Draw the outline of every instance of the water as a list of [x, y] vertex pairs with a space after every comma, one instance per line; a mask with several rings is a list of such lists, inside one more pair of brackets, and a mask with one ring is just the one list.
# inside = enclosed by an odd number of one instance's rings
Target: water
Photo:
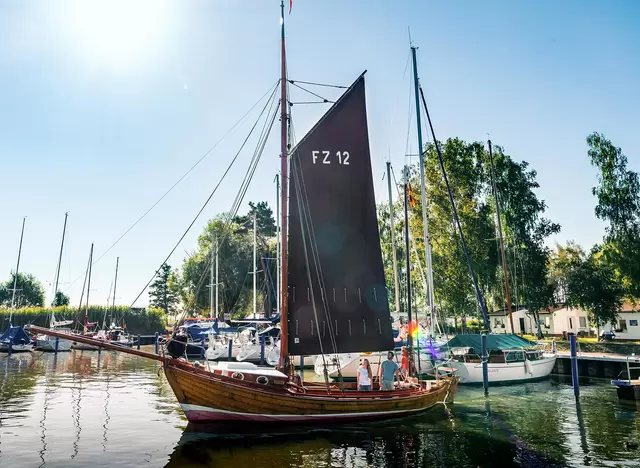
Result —
[[619, 405], [614, 390], [605, 382], [583, 386], [580, 406], [576, 406], [569, 383], [555, 380], [516, 386], [493, 388], [489, 399], [485, 401], [480, 388], [463, 388], [458, 391], [455, 404], [410, 419], [312, 429], [287, 427], [266, 434], [264, 426], [247, 427], [219, 426], [197, 428], [187, 424], [157, 362], [113, 352], [74, 351], [70, 353], [0, 355], [0, 467], [199, 467], [369, 467], [566, 467], [598, 466], [617, 467], [640, 467], [638, 408]]

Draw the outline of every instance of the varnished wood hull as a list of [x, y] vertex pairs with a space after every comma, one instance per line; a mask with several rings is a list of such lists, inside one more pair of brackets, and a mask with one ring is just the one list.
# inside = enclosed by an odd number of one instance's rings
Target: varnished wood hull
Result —
[[444, 380], [440, 382], [423, 383], [421, 388], [396, 390], [390, 392], [368, 391], [334, 391], [329, 394], [323, 386], [307, 386], [306, 392], [286, 386], [262, 385], [202, 371], [191, 366], [173, 361], [165, 369], [166, 376], [188, 420], [195, 423], [211, 423], [223, 421], [277, 423], [287, 422], [306, 423], [322, 423], [384, 419], [409, 415], [424, 411], [446, 401], [457, 380]]

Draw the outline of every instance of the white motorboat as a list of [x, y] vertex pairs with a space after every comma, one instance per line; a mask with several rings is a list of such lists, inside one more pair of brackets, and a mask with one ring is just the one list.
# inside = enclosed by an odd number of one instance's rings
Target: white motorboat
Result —
[[[555, 351], [546, 351], [535, 344], [515, 335], [487, 335], [487, 347], [488, 359], [487, 363], [489, 383], [516, 383], [536, 380], [548, 377], [554, 368], [557, 356]], [[460, 379], [460, 384], [482, 384], [483, 378], [480, 335], [458, 335], [449, 341], [450, 358], [446, 365], [456, 370], [456, 374]]]
[[[36, 337], [35, 348], [41, 351], [54, 352], [59, 352], [70, 351], [73, 343], [71, 339], [62, 339], [46, 335], [37, 335]], [[59, 328], [51, 327], [56, 329], [59, 332], [71, 335], [71, 330], [67, 328]]]
[[[313, 356], [291, 356], [294, 367], [299, 369], [303, 368], [307, 368], [314, 367], [318, 356], [311, 355]], [[279, 364], [280, 354], [280, 341], [278, 341], [270, 350], [266, 358], [266, 363], [270, 366], [276, 366]]]

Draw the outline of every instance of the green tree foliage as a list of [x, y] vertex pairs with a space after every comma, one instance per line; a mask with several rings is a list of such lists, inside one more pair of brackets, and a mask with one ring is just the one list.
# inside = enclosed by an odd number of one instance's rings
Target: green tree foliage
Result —
[[[44, 306], [45, 294], [42, 284], [31, 274], [19, 273], [17, 278], [15, 300], [15, 308], [31, 307]], [[15, 273], [12, 273], [10, 278], [4, 283], [0, 284], [0, 306], [5, 307], [10, 307], [15, 277]]]
[[276, 280], [276, 265], [274, 261], [261, 259], [272, 259], [276, 257], [275, 220], [267, 202], [249, 203], [250, 209], [248, 215], [236, 216], [230, 222], [228, 214], [220, 214], [210, 221], [198, 239], [198, 247], [183, 263], [180, 274], [181, 298], [187, 310], [208, 315], [211, 303], [209, 290], [212, 243], [212, 236], [214, 232], [218, 245], [219, 283], [219, 316], [228, 313], [234, 318], [240, 318], [252, 311], [253, 267], [253, 212], [257, 215], [258, 301], [259, 311], [266, 310], [271, 311], [275, 308], [276, 300], [273, 284]]
[[179, 300], [175, 292], [175, 286], [171, 283], [175, 284], [175, 280], [172, 276], [171, 267], [165, 263], [160, 268], [155, 280], [151, 285], [151, 288], [149, 293], [151, 306], [161, 309], [167, 314], [173, 313]]
[[[534, 194], [537, 188], [536, 173], [526, 162], [516, 162], [497, 147], [494, 155], [496, 183], [501, 205], [503, 230], [508, 254], [508, 266], [513, 304], [525, 307], [537, 316], [538, 310], [553, 303], [554, 287], [548, 276], [548, 259], [551, 251], [544, 244], [547, 237], [559, 231], [560, 226], [543, 217], [547, 205]], [[441, 145], [444, 163], [471, 259], [481, 289], [488, 299], [488, 308], [504, 308], [506, 303], [499, 246], [497, 239], [495, 202], [492, 190], [489, 154], [482, 143], [450, 139]], [[449, 316], [475, 315], [478, 309], [477, 302], [458, 232], [454, 223], [453, 214], [434, 144], [425, 147], [425, 173], [428, 223], [432, 250], [436, 303], [440, 310]], [[414, 240], [415, 252], [411, 252], [414, 298], [424, 305], [425, 290], [419, 267], [425, 265], [425, 250], [421, 210], [419, 169], [413, 165], [410, 169], [409, 179], [416, 195], [416, 206], [410, 209], [410, 231]], [[383, 254], [388, 285], [393, 285], [393, 277], [389, 214], [388, 207], [384, 204], [378, 208]], [[400, 274], [404, 273], [403, 195], [394, 207], [399, 268]]]
[[637, 173], [627, 168], [627, 158], [620, 148], [616, 147], [601, 134], [593, 133], [586, 138], [589, 148], [588, 155], [591, 163], [598, 171], [598, 185], [593, 188], [593, 194], [597, 197], [598, 203], [594, 211], [598, 218], [608, 222], [602, 252], [608, 263], [614, 267], [621, 278], [629, 296], [640, 298], [640, 181]]
[[253, 219], [255, 213], [256, 219], [257, 232], [262, 236], [267, 237], [273, 237], [276, 233], [276, 225], [273, 212], [266, 201], [263, 201], [256, 204], [249, 202], [249, 211], [246, 215], [234, 217], [234, 221], [238, 226], [252, 230], [253, 228]]
[[556, 253], [552, 257], [550, 262], [552, 274], [555, 280], [564, 303], [569, 306], [579, 307], [589, 312], [591, 322], [599, 327], [615, 322], [623, 302], [624, 289], [613, 266], [607, 260], [600, 247], [596, 247], [587, 255], [580, 247], [573, 243], [569, 243], [566, 247], [558, 246]]
[[54, 307], [67, 306], [69, 305], [70, 301], [69, 297], [61, 291], [57, 291], [53, 302]]

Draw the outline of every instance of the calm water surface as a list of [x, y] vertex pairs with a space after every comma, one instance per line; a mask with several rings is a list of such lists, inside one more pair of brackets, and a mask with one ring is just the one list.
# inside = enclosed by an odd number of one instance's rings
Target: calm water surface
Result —
[[198, 427], [188, 425], [157, 362], [113, 352], [74, 351], [70, 353], [0, 355], [0, 467], [123, 467], [138, 466], [161, 467], [311, 467], [580, 467], [585, 466], [640, 467], [640, 420], [637, 408], [620, 405], [612, 388], [605, 382], [582, 386], [581, 405], [576, 406], [569, 383], [554, 380], [517, 386], [494, 388], [486, 401], [480, 389], [461, 388], [454, 404], [414, 418], [371, 424], [337, 426], [310, 430], [292, 426], [265, 433], [265, 426], [245, 427], [222, 426]]

